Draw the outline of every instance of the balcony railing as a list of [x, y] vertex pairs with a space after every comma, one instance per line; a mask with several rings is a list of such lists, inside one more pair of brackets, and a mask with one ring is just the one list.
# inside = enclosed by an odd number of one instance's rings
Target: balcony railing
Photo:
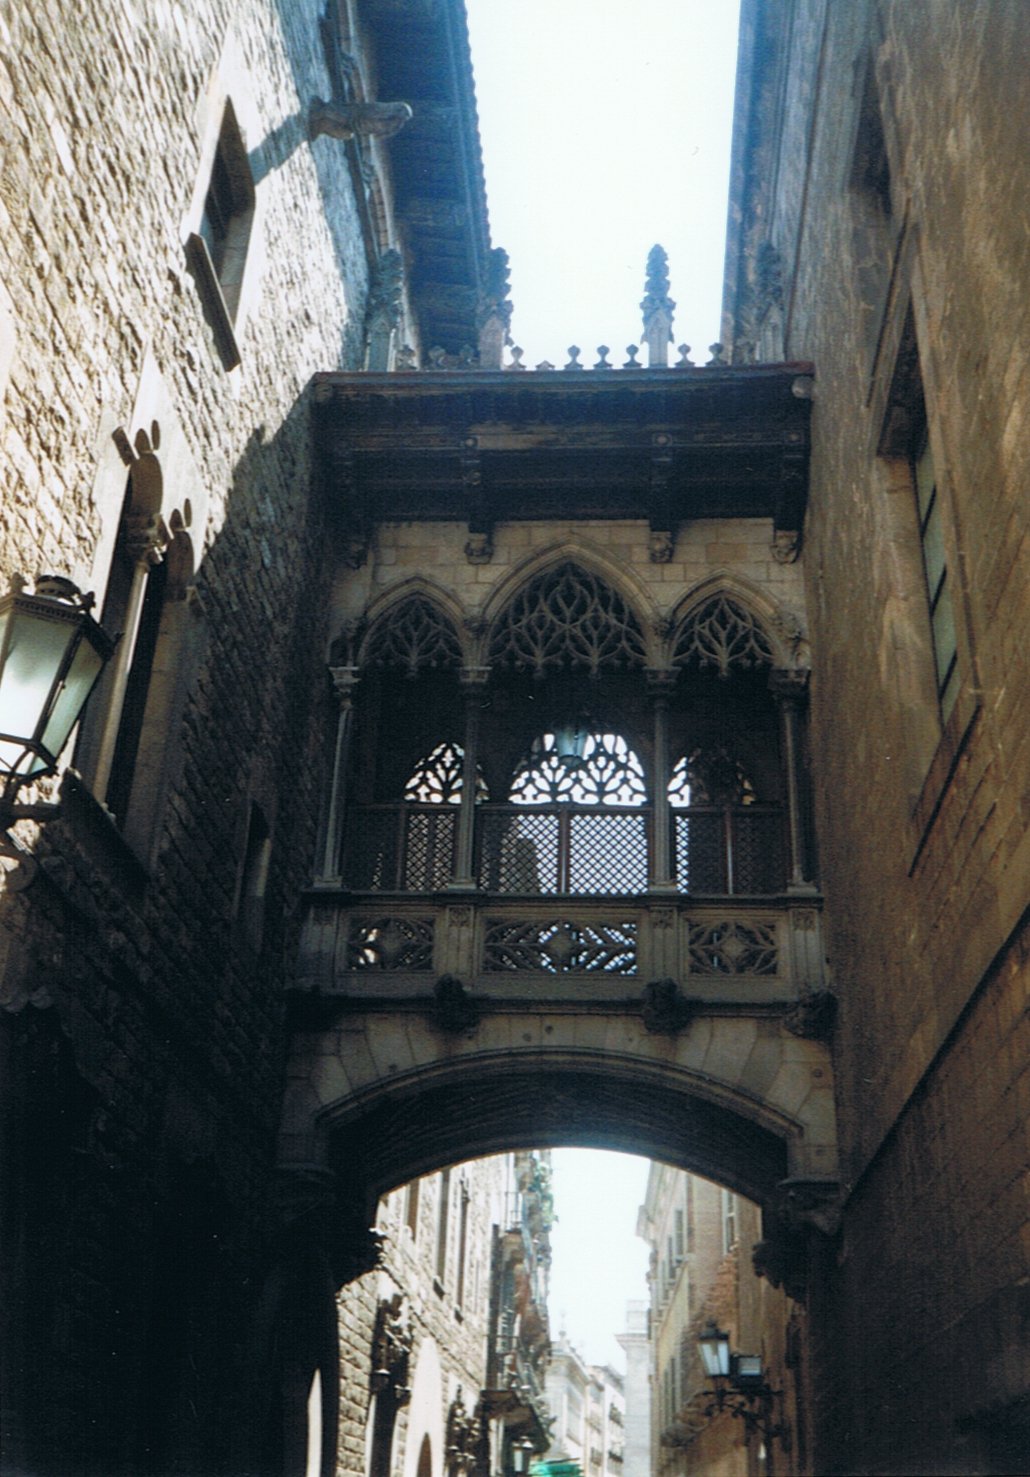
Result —
[[[475, 810], [475, 877], [482, 891], [501, 896], [631, 896], [645, 893], [655, 875], [653, 807], [557, 805], [480, 805]], [[700, 806], [671, 810], [675, 889], [687, 895], [754, 896], [781, 894], [785, 886], [784, 817], [780, 806], [756, 805], [734, 807]], [[431, 893], [444, 890], [453, 880], [459, 815], [458, 806], [405, 803], [352, 807], [348, 812], [342, 872], [343, 886], [357, 892]]]

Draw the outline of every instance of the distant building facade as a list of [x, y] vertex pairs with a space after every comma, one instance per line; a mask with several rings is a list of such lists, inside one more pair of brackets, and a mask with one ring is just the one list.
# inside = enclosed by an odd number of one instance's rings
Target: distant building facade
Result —
[[[759, 1207], [731, 1190], [665, 1165], [652, 1164], [637, 1230], [651, 1248], [649, 1280], [651, 1298], [649, 1326], [653, 1397], [650, 1450], [654, 1477], [754, 1477], [755, 1472], [807, 1471], [810, 1414], [806, 1405], [800, 1356], [803, 1309], [759, 1276], [751, 1261], [762, 1233]], [[714, 1385], [705, 1375], [696, 1340], [711, 1325], [726, 1333], [733, 1353], [759, 1356], [762, 1381], [776, 1395], [768, 1407], [766, 1432], [752, 1430], [729, 1410], [711, 1410]]]
[[625, 1328], [616, 1337], [626, 1356], [626, 1373], [624, 1378], [625, 1418], [623, 1456], [623, 1477], [651, 1477], [651, 1360], [649, 1330], [650, 1312], [648, 1304], [640, 1300], [627, 1303]]
[[625, 1391], [623, 1375], [609, 1366], [588, 1364], [562, 1331], [553, 1342], [546, 1380], [546, 1391], [551, 1420], [551, 1442], [545, 1457], [547, 1465], [575, 1463], [585, 1477], [622, 1477], [624, 1470], [625, 1429]]

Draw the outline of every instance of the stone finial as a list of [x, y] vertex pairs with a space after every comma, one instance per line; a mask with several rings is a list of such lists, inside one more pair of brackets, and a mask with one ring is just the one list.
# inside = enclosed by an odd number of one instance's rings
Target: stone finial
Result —
[[312, 141], [322, 135], [344, 140], [373, 137], [386, 138], [396, 134], [413, 117], [413, 109], [405, 102], [359, 102], [333, 103], [315, 99], [311, 105], [309, 116], [309, 136]]
[[526, 371], [527, 367], [522, 361], [524, 351], [522, 347], [516, 345], [511, 347], [511, 363], [506, 367], [510, 370], [519, 371]]
[[593, 367], [596, 370], [609, 370], [613, 368], [607, 357], [610, 351], [608, 345], [601, 345], [597, 347], [598, 358]]
[[680, 357], [675, 366], [675, 368], [679, 369], [695, 367], [693, 362], [689, 357], [691, 346], [685, 343], [678, 346], [678, 352]]
[[566, 370], [583, 370], [584, 366], [579, 361], [579, 355], [581, 351], [578, 346], [573, 345], [568, 348], [569, 359], [563, 368]]
[[709, 351], [712, 357], [707, 362], [705, 367], [726, 367], [727, 363], [725, 351], [725, 347], [720, 341], [709, 345]]
[[479, 367], [486, 369], [499, 369], [503, 367], [503, 348], [508, 339], [513, 306], [508, 299], [510, 288], [510, 273], [508, 253], [500, 248], [495, 248], [490, 252], [484, 286], [477, 308], [476, 320], [478, 335], [478, 349]]
[[378, 259], [370, 288], [366, 307], [365, 324], [367, 369], [372, 372], [389, 370], [390, 365], [390, 353], [393, 335], [400, 321], [403, 289], [403, 260], [399, 251], [389, 247]]
[[629, 356], [623, 365], [623, 369], [640, 369], [642, 367], [637, 358], [638, 352], [638, 346], [635, 344], [626, 345], [626, 353]]
[[672, 340], [672, 325], [675, 302], [668, 296], [669, 282], [667, 252], [657, 243], [649, 253], [646, 266], [645, 295], [640, 305], [643, 315], [643, 333], [641, 342], [647, 345], [649, 356], [648, 367], [666, 367], [668, 363], [668, 345]]

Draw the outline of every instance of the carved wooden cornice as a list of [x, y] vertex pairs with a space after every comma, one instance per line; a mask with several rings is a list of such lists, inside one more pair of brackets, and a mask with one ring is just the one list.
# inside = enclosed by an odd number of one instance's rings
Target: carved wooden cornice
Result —
[[371, 526], [380, 521], [427, 519], [465, 522], [469, 530], [468, 558], [475, 563], [490, 559], [492, 529], [496, 523], [556, 517], [647, 520], [652, 536], [652, 557], [659, 562], [671, 557], [677, 526], [695, 518], [769, 517], [784, 557], [795, 557], [806, 502], [811, 402], [793, 388], [811, 366], [792, 365], [623, 370], [547, 371], [528, 373], [466, 369], [396, 373], [324, 373], [312, 382], [315, 435], [325, 485], [352, 532], [354, 562], [360, 562]]

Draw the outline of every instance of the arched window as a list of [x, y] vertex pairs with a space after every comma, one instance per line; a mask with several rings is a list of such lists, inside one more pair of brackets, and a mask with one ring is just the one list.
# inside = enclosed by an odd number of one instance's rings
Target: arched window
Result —
[[511, 803], [526, 805], [564, 802], [579, 805], [643, 805], [647, 798], [643, 768], [637, 756], [620, 735], [613, 733], [591, 733], [579, 738], [580, 754], [563, 753], [554, 732], [537, 737], [516, 771], [510, 793]]
[[[404, 800], [421, 804], [460, 804], [463, 785], [464, 752], [458, 744], [445, 742], [437, 745], [432, 751], [417, 762], [404, 788]], [[477, 771], [476, 800], [485, 799], [487, 791], [482, 775]]]

